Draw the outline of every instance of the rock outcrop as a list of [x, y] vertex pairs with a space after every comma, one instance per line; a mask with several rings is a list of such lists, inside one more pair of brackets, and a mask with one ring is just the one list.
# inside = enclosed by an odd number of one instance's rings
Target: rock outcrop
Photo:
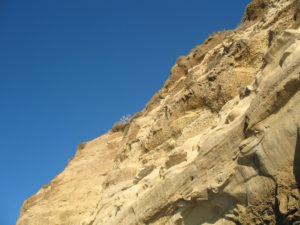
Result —
[[242, 22], [236, 30], [220, 32], [209, 37], [203, 44], [177, 60], [163, 88], [153, 97], [144, 110], [133, 117], [123, 129], [116, 129], [92, 141], [80, 145], [76, 154], [64, 171], [35, 195], [24, 202], [17, 225], [78, 225], [183, 224], [187, 225], [208, 224], [300, 224], [300, 218], [300, 91], [300, 0], [255, 0], [248, 5]]

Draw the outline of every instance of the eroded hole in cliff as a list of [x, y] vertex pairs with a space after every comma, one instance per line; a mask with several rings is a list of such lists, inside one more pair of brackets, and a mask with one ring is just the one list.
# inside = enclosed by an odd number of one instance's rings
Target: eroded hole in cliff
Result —
[[210, 76], [209, 78], [208, 76], [208, 81], [210, 81], [211, 82], [216, 80], [216, 76]]

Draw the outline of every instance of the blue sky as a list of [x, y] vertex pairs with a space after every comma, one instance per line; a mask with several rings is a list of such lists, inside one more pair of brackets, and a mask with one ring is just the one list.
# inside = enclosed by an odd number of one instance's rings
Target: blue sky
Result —
[[1, 176], [0, 199], [0, 225], [15, 224], [23, 201], [36, 193], [43, 185], [47, 184], [66, 167], [69, 158], [74, 156], [78, 144], [95, 138], [109, 131], [113, 124], [126, 114], [132, 114], [141, 111], [154, 94], [163, 86], [177, 57], [181, 55], [187, 55], [191, 49], [200, 44], [213, 32], [226, 29], [233, 29], [240, 23], [245, 7], [251, 1], [206, 1], [192, 0], [182, 1], [174, 0], [130, 1], [113, 0], [109, 1], [93, 0], [44, 0], [0, 0], [0, 135], [1, 143], [0, 172]]

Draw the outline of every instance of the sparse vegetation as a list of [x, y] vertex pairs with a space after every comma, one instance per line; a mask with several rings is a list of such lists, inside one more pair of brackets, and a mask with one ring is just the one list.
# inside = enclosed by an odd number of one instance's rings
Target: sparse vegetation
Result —
[[212, 32], [210, 36], [208, 37], [212, 37], [216, 35], [217, 33], [216, 32]]
[[76, 149], [80, 150], [84, 149], [86, 145], [86, 142], [81, 142], [83, 143], [78, 144], [78, 148]]
[[142, 111], [140, 112], [139, 112], [135, 114], [130, 118], [130, 122], [134, 120], [135, 119], [136, 119], [142, 116], [143, 115], [143, 111]]
[[216, 32], [212, 32], [208, 38], [207, 37], [207, 41], [210, 41], [217, 33]]
[[50, 184], [46, 184], [48, 185], [42, 185], [42, 189], [47, 189], [48, 188]]
[[120, 122], [124, 124], [128, 122], [129, 122], [129, 121], [131, 117], [131, 115], [129, 114], [125, 115], [123, 115], [120, 120]]
[[116, 122], [113, 126], [111, 130], [113, 132], [115, 132], [124, 131], [125, 127], [126, 127], [127, 123], [125, 124], [120, 122]]
[[250, 2], [246, 7], [244, 14], [244, 16], [242, 18], [242, 22], [243, 22], [248, 19], [250, 18], [250, 14], [251, 8], [253, 4], [253, 2]]
[[185, 56], [179, 56], [176, 61], [176, 64], [179, 64], [186, 60], [188, 58]]
[[130, 116], [132, 115], [128, 114], [127, 115], [123, 115], [120, 120], [120, 122], [116, 122], [113, 126], [111, 130], [113, 132], [125, 131], [127, 125], [129, 130], [129, 126]]
[[197, 45], [196, 47], [191, 50], [192, 51], [198, 51], [198, 50], [200, 47], [200, 45]]
[[219, 37], [223, 37], [220, 35], [225, 35], [225, 36], [231, 32], [224, 30], [222, 30], [220, 31], [216, 33], [217, 32], [212, 32], [208, 38], [204, 41], [204, 44], [206, 44], [218, 36]]

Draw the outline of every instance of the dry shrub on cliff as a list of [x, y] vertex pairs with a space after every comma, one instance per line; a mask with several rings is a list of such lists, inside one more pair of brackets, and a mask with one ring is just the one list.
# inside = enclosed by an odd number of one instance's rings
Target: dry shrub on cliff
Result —
[[78, 144], [78, 150], [81, 150], [85, 148], [86, 144], [86, 142], [81, 142], [83, 143]]
[[181, 62], [185, 61], [187, 57], [185, 56], [179, 56], [176, 61], [176, 64], [180, 64]]
[[123, 131], [127, 128], [125, 127], [129, 127], [130, 114], [129, 114], [122, 116], [120, 120], [120, 122], [116, 122], [113, 126], [111, 130], [112, 132], [116, 132]]
[[134, 120], [135, 119], [139, 118], [139, 117], [143, 116], [143, 111], [142, 111], [140, 112], [139, 112], [135, 114], [130, 118], [130, 122]]
[[115, 132], [124, 131], [126, 126], [127, 126], [128, 123], [126, 123], [116, 122], [113, 126], [111, 130], [113, 131], [111, 132]]
[[129, 121], [131, 117], [131, 115], [129, 114], [125, 115], [123, 115], [120, 120], [120, 122], [124, 124], [128, 122], [129, 122]]

